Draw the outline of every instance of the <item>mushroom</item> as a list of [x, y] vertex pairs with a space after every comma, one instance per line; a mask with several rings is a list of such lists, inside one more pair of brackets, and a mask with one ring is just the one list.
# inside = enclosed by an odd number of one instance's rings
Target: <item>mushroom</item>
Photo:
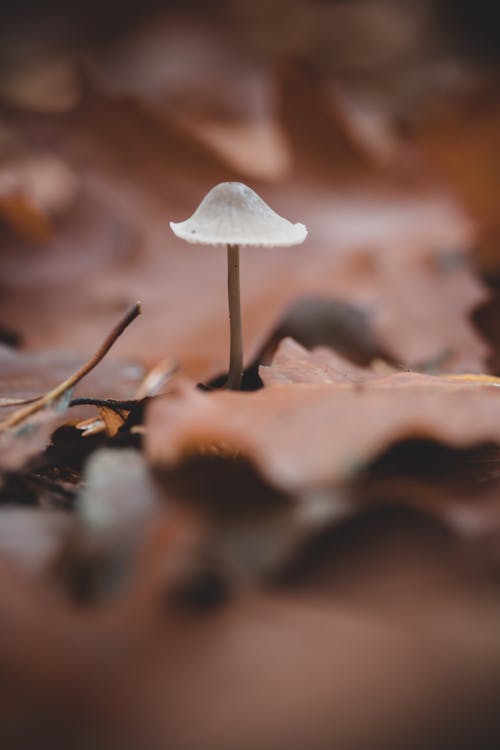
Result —
[[228, 272], [228, 292], [230, 327], [230, 360], [227, 387], [237, 391], [240, 387], [243, 369], [243, 350], [241, 320], [239, 272], [239, 246], [256, 247], [290, 246], [302, 243], [307, 235], [307, 228], [301, 223], [293, 224], [276, 213], [250, 187], [238, 182], [225, 182], [217, 185], [209, 191], [191, 217], [185, 221], [178, 223], [170, 222], [170, 227], [176, 236], [191, 244], [227, 245]]

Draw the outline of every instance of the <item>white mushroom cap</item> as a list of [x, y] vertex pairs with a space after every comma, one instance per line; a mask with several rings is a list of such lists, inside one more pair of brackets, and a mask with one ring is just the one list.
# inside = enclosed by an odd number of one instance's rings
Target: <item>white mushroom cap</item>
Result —
[[217, 185], [209, 191], [191, 217], [184, 222], [176, 223], [170, 222], [170, 226], [175, 235], [188, 242], [195, 244], [257, 246], [269, 247], [276, 246], [289, 246], [302, 243], [307, 235], [307, 228], [301, 223], [293, 224], [276, 213], [250, 187], [238, 182], [225, 182]]

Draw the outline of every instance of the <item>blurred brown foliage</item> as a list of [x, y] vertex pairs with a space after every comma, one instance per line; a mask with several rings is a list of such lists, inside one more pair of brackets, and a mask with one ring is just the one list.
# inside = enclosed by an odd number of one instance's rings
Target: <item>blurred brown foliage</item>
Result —
[[[234, 0], [174, 2], [19, 1], [4, 11], [0, 33], [0, 471], [0, 744], [10, 750], [57, 748], [156, 750], [295, 749], [493, 750], [499, 747], [500, 629], [499, 307], [500, 303], [500, 163], [498, 32], [487, 3], [398, 0]], [[281, 214], [308, 226], [310, 235], [302, 247], [241, 250], [246, 368], [241, 394], [224, 391], [227, 329], [223, 249], [184, 246], [169, 232], [168, 221], [185, 219], [212, 185], [229, 179], [249, 183]], [[142, 298], [144, 314], [119, 339], [110, 355], [72, 391], [9, 428], [4, 419], [24, 401], [49, 394], [87, 359], [127, 307]]]

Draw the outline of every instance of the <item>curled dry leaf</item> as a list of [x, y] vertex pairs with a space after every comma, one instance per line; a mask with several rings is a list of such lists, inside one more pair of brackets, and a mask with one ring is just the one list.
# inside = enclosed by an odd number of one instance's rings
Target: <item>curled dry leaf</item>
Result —
[[372, 380], [377, 377], [377, 372], [372, 368], [357, 366], [334, 351], [325, 347], [317, 348], [311, 351], [300, 345], [293, 339], [288, 337], [282, 340], [269, 366], [263, 365], [259, 368], [259, 374], [265, 386], [275, 385], [281, 383], [352, 383]]
[[[174, 396], [151, 403], [147, 417], [146, 449], [153, 466], [174, 465], [190, 454], [211, 453], [247, 457], [272, 484], [287, 491], [298, 491], [313, 487], [320, 488], [352, 478], [376, 456], [394, 442], [411, 437], [434, 439], [453, 446], [465, 446], [488, 442], [500, 442], [500, 424], [498, 418], [499, 380], [485, 376], [433, 376], [410, 372], [396, 372], [382, 376], [372, 372], [362, 373], [348, 364], [339, 370], [339, 358], [333, 357], [334, 365], [312, 360], [312, 382], [308, 382], [307, 352], [302, 350], [303, 361], [285, 367], [287, 384], [272, 385], [252, 394], [232, 394], [225, 392], [203, 394], [184, 387]], [[263, 375], [264, 381], [273, 383], [273, 364]], [[284, 383], [278, 357], [276, 380]]]

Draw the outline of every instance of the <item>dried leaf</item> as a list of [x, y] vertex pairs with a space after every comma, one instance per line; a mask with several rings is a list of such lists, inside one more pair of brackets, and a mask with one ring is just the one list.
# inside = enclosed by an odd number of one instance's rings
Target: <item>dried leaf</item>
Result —
[[[98, 408], [99, 414], [104, 424], [106, 433], [108, 437], [112, 437], [116, 435], [121, 428], [125, 423], [128, 413], [126, 410], [116, 410], [102, 406]], [[95, 430], [94, 432], [91, 434], [95, 434]]]
[[276, 351], [270, 366], [261, 366], [258, 371], [265, 386], [275, 385], [281, 383], [359, 383], [377, 378], [379, 374], [372, 368], [356, 366], [335, 352], [325, 347], [315, 349], [311, 352], [299, 344], [291, 338], [286, 338], [281, 341]]
[[327, 368], [313, 365], [313, 383], [299, 382], [283, 385], [274, 385], [252, 394], [221, 392], [203, 394], [185, 387], [177, 394], [151, 404], [147, 417], [146, 449], [151, 462], [158, 467], [175, 465], [186, 456], [212, 452], [218, 455], [247, 457], [272, 484], [286, 491], [297, 492], [308, 488], [329, 486], [352, 478], [375, 457], [396, 441], [412, 437], [433, 439], [452, 446], [469, 446], [479, 443], [500, 442], [500, 428], [495, 407], [500, 397], [498, 380], [481, 378], [466, 380], [404, 372], [383, 376], [372, 374], [363, 382], [344, 371], [336, 381], [329, 376]]

